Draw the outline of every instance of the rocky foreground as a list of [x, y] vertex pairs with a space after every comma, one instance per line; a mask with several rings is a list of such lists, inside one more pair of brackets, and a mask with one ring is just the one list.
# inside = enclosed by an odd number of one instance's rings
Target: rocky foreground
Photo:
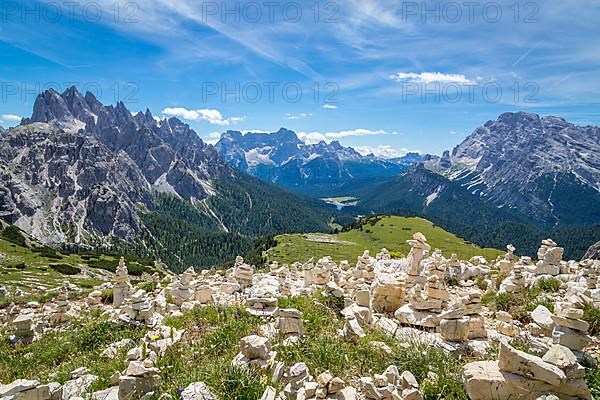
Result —
[[[6, 334], [6, 361], [0, 361], [0, 377], [10, 376], [17, 380], [0, 384], [0, 399], [127, 399], [180, 398], [186, 400], [211, 400], [219, 398], [215, 386], [224, 399], [298, 400], [311, 399], [393, 399], [416, 400], [425, 398], [516, 399], [593, 399], [600, 391], [600, 379], [597, 368], [599, 322], [588, 317], [600, 307], [599, 261], [562, 261], [563, 250], [551, 240], [544, 240], [536, 260], [514, 256], [515, 248], [509, 245], [505, 256], [491, 262], [477, 256], [468, 261], [444, 257], [439, 250], [432, 251], [424, 235], [417, 233], [408, 242], [412, 249], [406, 258], [392, 259], [386, 249], [372, 258], [367, 251], [352, 265], [344, 260], [338, 265], [329, 258], [289, 265], [271, 264], [267, 271], [255, 269], [240, 257], [228, 271], [185, 271], [182, 275], [150, 276], [134, 287], [122, 258], [113, 279], [85, 294], [66, 281], [52, 302], [18, 302], [15, 294], [0, 287], [0, 298], [15, 298], [15, 303], [0, 311], [0, 321]], [[97, 348], [105, 339], [94, 331], [107, 326], [105, 336], [132, 335], [104, 345], [98, 355], [59, 379], [59, 373], [38, 375], [22, 363], [25, 357], [33, 364], [40, 344], [63, 340], [69, 334], [76, 345], [71, 355], [83, 348]], [[238, 374], [232, 379], [229, 368], [213, 374], [215, 385], [193, 378], [207, 376], [193, 370], [205, 370], [222, 358]], [[97, 364], [109, 364], [112, 372], [106, 377], [93, 374]], [[236, 390], [241, 382], [254, 382], [260, 393]], [[457, 381], [442, 381], [458, 364]], [[98, 324], [89, 333], [82, 321]], [[395, 364], [410, 365], [413, 370], [401, 369]], [[16, 369], [24, 371], [24, 376], [13, 376]], [[313, 348], [314, 340], [324, 347]], [[166, 387], [178, 388], [175, 395]]]

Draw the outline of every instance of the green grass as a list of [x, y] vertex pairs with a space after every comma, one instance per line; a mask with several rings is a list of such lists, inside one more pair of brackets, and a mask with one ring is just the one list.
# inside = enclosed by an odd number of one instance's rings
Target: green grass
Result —
[[[438, 399], [457, 400], [466, 398], [461, 376], [462, 366], [475, 359], [467, 355], [459, 356], [449, 355], [432, 346], [416, 342], [407, 344], [367, 327], [365, 337], [353, 343], [346, 342], [335, 334], [343, 325], [339, 303], [323, 293], [310, 297], [279, 298], [279, 306], [296, 308], [302, 312], [306, 335], [294, 345], [284, 346], [282, 337], [271, 340], [273, 350], [277, 351], [276, 360], [284, 362], [287, 367], [297, 362], [305, 362], [314, 377], [327, 369], [347, 382], [358, 377], [382, 373], [392, 363], [401, 371], [408, 370], [414, 374], [426, 399]], [[191, 383], [199, 381], [205, 382], [218, 397], [224, 399], [252, 400], [259, 399], [266, 387], [270, 385], [282, 391], [282, 383], [272, 382], [271, 373], [231, 366], [231, 362], [239, 350], [238, 344], [242, 337], [256, 333], [263, 321], [250, 315], [242, 308], [235, 306], [211, 306], [194, 308], [180, 317], [166, 318], [164, 322], [175, 329], [185, 329], [186, 333], [182, 341], [171, 346], [157, 363], [162, 380], [154, 398], [167, 394], [179, 399], [181, 390]], [[97, 357], [109, 343], [125, 338], [137, 341], [145, 334], [142, 329], [115, 326], [95, 313], [83, 317], [61, 332], [48, 333], [32, 344], [13, 348], [8, 344], [7, 333], [0, 335], [0, 381], [9, 382], [18, 378], [38, 379], [43, 382], [54, 380], [62, 382], [68, 379], [69, 372], [79, 367], [85, 366], [101, 378], [93, 386], [94, 391], [110, 387], [109, 378], [111, 374], [124, 368], [125, 348], [115, 360], [107, 360]], [[597, 372], [588, 369], [587, 380], [594, 393], [598, 394], [600, 378]], [[513, 345], [525, 351], [529, 351], [530, 343], [513, 341]], [[386, 343], [391, 352], [386, 352], [374, 345], [374, 341]], [[496, 359], [498, 350], [494, 350], [485, 358]]]
[[373, 256], [383, 248], [406, 255], [410, 251], [410, 247], [406, 244], [406, 240], [411, 239], [414, 233], [421, 232], [426, 236], [432, 249], [439, 248], [447, 258], [454, 252], [462, 259], [468, 259], [475, 255], [483, 255], [489, 260], [494, 259], [503, 252], [497, 249], [481, 248], [450, 233], [424, 219], [393, 216], [383, 216], [373, 224], [367, 223], [362, 228], [335, 234], [290, 234], [280, 235], [276, 237], [278, 245], [267, 252], [269, 261], [277, 261], [281, 263], [289, 263], [297, 261], [303, 262], [312, 257], [316, 260], [325, 256], [332, 256], [334, 261], [348, 260], [352, 263], [367, 249]]
[[11, 346], [8, 340], [8, 334], [0, 335], [0, 382], [11, 382], [16, 379], [37, 379], [42, 382], [57, 381], [61, 383], [69, 379], [69, 372], [80, 367], [88, 367], [92, 373], [98, 375], [107, 388], [111, 374], [124, 368], [124, 352], [114, 360], [107, 360], [99, 357], [100, 353], [112, 342], [127, 338], [137, 340], [143, 337], [144, 331], [138, 328], [119, 327], [96, 315], [89, 314], [73, 322], [70, 327], [59, 332], [55, 331], [45, 334], [38, 340], [29, 345], [24, 345], [15, 347]]
[[[45, 247], [32, 248], [20, 245], [0, 235], [0, 286], [4, 286], [11, 291], [18, 288], [32, 294], [27, 300], [37, 300], [36, 297], [43, 296], [46, 291], [60, 286], [63, 281], [67, 279], [77, 286], [84, 288], [91, 288], [101, 283], [101, 279], [92, 279], [76, 276], [85, 267], [102, 274], [104, 270], [114, 272], [119, 261], [118, 257], [110, 255], [89, 255], [67, 254]], [[130, 275], [140, 275], [144, 272], [151, 273], [155, 271], [151, 260], [133, 258], [126, 260]], [[4, 304], [9, 300], [0, 300], [0, 307]]]
[[[590, 324], [589, 334], [596, 336], [600, 335], [600, 308], [594, 307], [591, 305], [586, 305], [584, 308], [584, 315], [583, 319]], [[598, 376], [599, 380], [600, 380], [600, 375]]]

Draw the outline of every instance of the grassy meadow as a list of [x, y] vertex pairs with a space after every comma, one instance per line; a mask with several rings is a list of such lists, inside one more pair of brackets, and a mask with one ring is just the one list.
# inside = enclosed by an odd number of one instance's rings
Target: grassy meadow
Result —
[[348, 260], [352, 263], [367, 249], [373, 256], [384, 247], [398, 256], [408, 254], [410, 248], [406, 242], [415, 232], [423, 232], [432, 248], [439, 248], [447, 258], [454, 252], [462, 259], [468, 259], [475, 255], [484, 255], [488, 260], [494, 259], [505, 251], [488, 248], [482, 248], [464, 240], [424, 219], [413, 217], [383, 216], [375, 218], [360, 227], [349, 231], [331, 234], [314, 233], [306, 234], [284, 234], [276, 237], [278, 245], [267, 252], [268, 261], [276, 261], [282, 263], [290, 263], [296, 261], [304, 262], [310, 258], [316, 259], [326, 256], [331, 256], [334, 261]]

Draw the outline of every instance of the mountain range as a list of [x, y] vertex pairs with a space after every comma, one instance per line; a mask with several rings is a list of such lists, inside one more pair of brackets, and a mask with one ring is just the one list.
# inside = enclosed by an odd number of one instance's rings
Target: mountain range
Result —
[[504, 113], [495, 121], [490, 121], [477, 129], [451, 152], [445, 152], [442, 157], [426, 157], [422, 165], [416, 165], [407, 172], [377, 185], [364, 187], [356, 195], [360, 198], [353, 213], [378, 213], [387, 212], [402, 215], [420, 215], [459, 235], [482, 246], [497, 247], [513, 242], [523, 254], [534, 255], [542, 238], [551, 237], [566, 247], [565, 255], [572, 258], [581, 258], [589, 246], [600, 239], [600, 129], [596, 127], [579, 127], [558, 117], [540, 117], [534, 113]]
[[342, 146], [339, 141], [321, 142], [314, 144], [308, 144], [299, 139], [295, 132], [282, 128], [278, 131], [270, 133], [242, 133], [238, 131], [226, 131], [214, 147], [230, 165], [257, 178], [275, 183], [283, 187], [307, 194], [325, 197], [347, 192], [351, 188], [380, 181], [407, 171], [408, 167], [415, 162], [421, 161], [421, 155], [414, 153], [409, 153], [403, 157], [388, 159], [377, 157], [372, 154], [362, 155], [353, 148]]
[[577, 126], [561, 118], [550, 116], [541, 117], [535, 113], [503, 113], [496, 121], [490, 121], [478, 128], [451, 152], [446, 152], [441, 158], [429, 163], [428, 167], [465, 187], [474, 194], [480, 195], [487, 202], [525, 214], [541, 225], [552, 226], [585, 223], [600, 221], [600, 128], [591, 126]]
[[[363, 154], [336, 141], [306, 144], [292, 131], [283, 128], [274, 133], [225, 132], [215, 146], [204, 143], [194, 130], [177, 118], [159, 119], [148, 110], [132, 114], [122, 102], [104, 106], [90, 92], [83, 95], [73, 86], [62, 94], [50, 89], [36, 98], [31, 118], [24, 118], [20, 126], [0, 131], [0, 218], [22, 229], [43, 244], [77, 249], [89, 248], [157, 255], [176, 270], [194, 264], [201, 267], [219, 264], [251, 249], [258, 238], [285, 232], [329, 231], [329, 222], [350, 223], [357, 214], [384, 213], [422, 216], [472, 242], [488, 247], [502, 247], [512, 241], [523, 254], [534, 254], [540, 240], [548, 236], [565, 246], [567, 257], [580, 258], [590, 245], [600, 240], [600, 127], [580, 127], [557, 117], [543, 117], [529, 113], [505, 113], [479, 127], [451, 152], [445, 152], [441, 157], [411, 153], [394, 160]], [[317, 198], [332, 196], [352, 196], [356, 198], [339, 212]]]
[[89, 92], [84, 96], [74, 86], [61, 94], [51, 89], [39, 95], [35, 102], [31, 118], [24, 118], [21, 125], [2, 132], [0, 139], [0, 217], [22, 229], [45, 244], [110, 245], [121, 243], [156, 251], [164, 259], [182, 266], [198, 256], [207, 263], [242, 253], [250, 247], [252, 238], [288, 231], [310, 231], [327, 229], [329, 209], [320, 202], [297, 197], [270, 184], [257, 180], [230, 167], [213, 147], [204, 143], [190, 127], [176, 118], [158, 120], [149, 112], [132, 114], [121, 101], [114, 106], [104, 106]]

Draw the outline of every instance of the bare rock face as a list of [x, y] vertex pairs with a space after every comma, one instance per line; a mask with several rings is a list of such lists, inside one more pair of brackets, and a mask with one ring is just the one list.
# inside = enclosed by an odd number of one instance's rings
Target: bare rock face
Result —
[[[600, 147], [599, 142], [600, 128], [591, 126], [577, 126], [561, 118], [522, 112], [501, 114], [495, 121], [489, 121], [477, 129], [452, 151], [451, 155], [436, 162], [436, 166], [450, 179], [458, 182], [498, 206], [510, 207], [542, 223], [585, 223], [597, 219], [600, 200]], [[570, 188], [576, 188], [577, 195]]]
[[100, 237], [111, 236], [135, 243], [144, 229], [136, 210], [141, 205], [150, 210], [154, 207], [153, 191], [172, 193], [184, 199], [205, 199], [212, 193], [211, 180], [231, 177], [232, 170], [210, 145], [205, 144], [189, 126], [174, 118], [157, 122], [149, 111], [133, 116], [121, 101], [115, 106], [103, 106], [90, 92], [83, 97], [74, 86], [61, 94], [51, 89], [39, 95], [36, 100], [31, 118], [22, 119], [22, 125], [0, 133], [0, 218], [14, 224], [46, 244], [91, 242]]
[[590, 247], [582, 259], [583, 260], [589, 259], [596, 260], [600, 260], [600, 242], [596, 243]]

